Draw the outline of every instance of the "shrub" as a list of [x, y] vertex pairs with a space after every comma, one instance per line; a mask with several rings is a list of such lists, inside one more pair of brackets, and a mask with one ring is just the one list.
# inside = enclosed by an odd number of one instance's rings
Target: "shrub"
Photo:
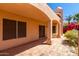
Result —
[[67, 25], [64, 25], [63, 28], [63, 32], [64, 34], [67, 30]]
[[65, 38], [66, 36], [69, 40], [71, 46], [77, 46], [78, 42], [77, 44], [78, 32], [75, 30], [70, 30], [65, 33]]
[[67, 31], [75, 29], [76, 24], [75, 23], [71, 23], [67, 25], [64, 25], [63, 28], [63, 33], [67, 32]]

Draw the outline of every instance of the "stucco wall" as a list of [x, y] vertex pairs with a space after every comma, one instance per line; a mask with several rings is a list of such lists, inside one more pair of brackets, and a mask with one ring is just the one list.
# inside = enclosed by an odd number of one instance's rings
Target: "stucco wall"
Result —
[[53, 10], [45, 3], [29, 3], [39, 9], [49, 17], [49, 20], [57, 20], [59, 23], [61, 19], [58, 17], [54, 11], [55, 10]]
[[[46, 23], [44, 23], [40, 21], [40, 22], [33, 19], [23, 17], [19, 15], [14, 14], [4, 11], [0, 10], [0, 50], [1, 50], [12, 47], [22, 44], [32, 41], [37, 40], [39, 37], [39, 24], [42, 25], [46, 25]], [[3, 41], [3, 24], [2, 26], [3, 22], [3, 18], [7, 18], [13, 20], [20, 21], [27, 22], [27, 35], [26, 33], [27, 37], [22, 38], [18, 38], [14, 39], [6, 40]]]

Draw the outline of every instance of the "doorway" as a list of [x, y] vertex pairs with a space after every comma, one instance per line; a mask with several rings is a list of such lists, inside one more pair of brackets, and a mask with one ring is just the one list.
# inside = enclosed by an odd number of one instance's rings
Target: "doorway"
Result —
[[39, 38], [44, 38], [45, 36], [45, 26], [43, 25], [39, 25]]

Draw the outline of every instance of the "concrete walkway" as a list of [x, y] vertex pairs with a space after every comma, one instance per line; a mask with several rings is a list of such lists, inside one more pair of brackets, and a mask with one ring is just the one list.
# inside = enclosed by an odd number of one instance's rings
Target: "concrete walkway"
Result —
[[0, 51], [0, 53], [8, 53], [9, 55], [22, 56], [76, 56], [76, 54], [71, 52], [70, 49], [70, 47], [66, 45], [62, 44], [63, 40], [64, 39], [58, 38], [53, 38], [52, 41], [52, 45], [48, 45], [43, 43], [44, 41], [45, 40], [40, 40], [27, 44], [22, 45], [17, 47], [8, 49], [9, 50]]

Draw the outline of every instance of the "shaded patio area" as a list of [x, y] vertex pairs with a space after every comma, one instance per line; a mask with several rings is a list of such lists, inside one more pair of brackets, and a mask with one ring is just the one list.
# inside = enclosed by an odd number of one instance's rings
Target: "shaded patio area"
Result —
[[45, 41], [41, 39], [42, 40], [38, 40], [27, 44], [25, 44], [12, 48], [2, 51], [0, 51], [0, 54], [4, 53], [5, 54], [12, 56], [76, 56], [76, 54], [71, 52], [69, 49], [69, 46], [63, 45], [62, 43], [63, 39], [59, 38], [53, 38], [52, 41], [52, 45], [48, 45], [43, 43]]

